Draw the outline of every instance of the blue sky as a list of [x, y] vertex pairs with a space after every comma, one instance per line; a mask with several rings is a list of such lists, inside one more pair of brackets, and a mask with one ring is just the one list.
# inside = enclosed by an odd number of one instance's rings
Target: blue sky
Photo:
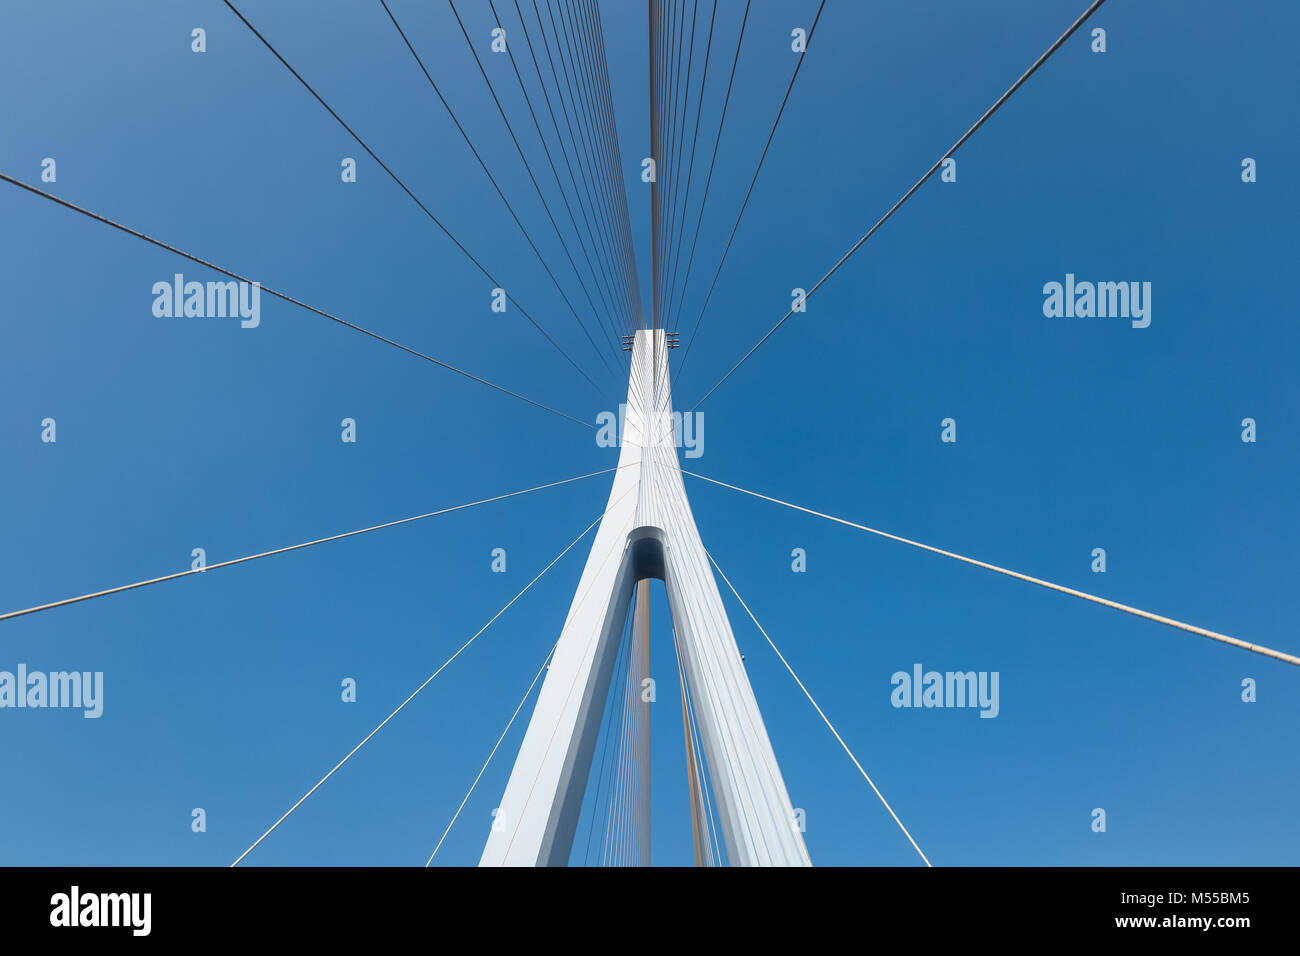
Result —
[[[705, 404], [703, 474], [1266, 645], [1297, 651], [1297, 333], [1294, 317], [1295, 212], [1295, 6], [1254, 0], [1235, 5], [1111, 0], [1089, 24], [1108, 30], [1104, 55], [1080, 32], [958, 153], [958, 182], [926, 186]], [[0, 611], [185, 569], [196, 546], [214, 562], [610, 467], [617, 455], [578, 427], [264, 295], [261, 326], [152, 316], [153, 282], [211, 276], [189, 263], [5, 184], [0, 191]], [[1297, 675], [1291, 667], [688, 479], [698, 525], [712, 552], [936, 865], [1293, 864], [1297, 857]], [[620, 397], [377, 3], [240, 3], [240, 9], [603, 387], [599, 395], [514, 312], [490, 312], [490, 285], [220, 2], [69, 3], [14, 7], [0, 42], [0, 171], [38, 184], [44, 156], [57, 159], [57, 194], [590, 422]], [[0, 709], [0, 863], [224, 865], [237, 855], [604, 509], [609, 476], [1, 624], [0, 669], [104, 671], [104, 714]], [[689, 359], [674, 383], [678, 407], [689, 407], [959, 136], [1085, 7], [1083, 0], [1001, 0], [994, 4], [830, 0]], [[250, 856], [248, 864], [422, 864], [557, 635], [585, 557], [585, 542], [565, 558]], [[739, 607], [728, 598], [734, 629], [815, 863], [915, 865], [917, 857]], [[794, 65], [788, 32], [811, 21], [815, 1], [753, 5], [686, 304], [692, 323]], [[390, 4], [572, 298], [578, 288], [446, 4]], [[601, 4], [643, 292], [649, 288], [645, 7]], [[656, 863], [691, 861], [682, 744], [665, 602], [657, 589], [651, 664], [664, 691], [653, 711]], [[999, 671], [1001, 714], [892, 708], [890, 674], [912, 668]], [[1152, 323], [1043, 317], [1041, 287], [1065, 277], [1152, 282]], [[521, 716], [437, 859], [476, 863], [523, 728]], [[702, 176], [743, 5], [721, 0], [697, 163]], [[484, 58], [542, 184], [550, 178], [507, 62]], [[492, 22], [485, 4], [463, 0], [467, 28], [485, 45]], [[342, 157], [359, 157], [358, 182], [340, 182]], [[1259, 182], [1241, 182], [1242, 157], [1258, 160]], [[508, 573], [489, 572], [494, 547], [508, 551]], [[944, 417], [957, 419], [957, 444], [939, 442]], [[1107, 573], [1090, 573], [1093, 547], [1107, 549]], [[791, 573], [793, 547], [807, 549], [808, 573]], [[357, 420], [358, 442], [339, 441], [342, 418]], [[339, 701], [343, 677], [358, 682], [357, 703]], [[57, 444], [39, 440], [44, 417], [57, 419]], [[190, 52], [192, 28], [207, 30], [207, 53]], [[1107, 833], [1090, 831], [1092, 808], [1107, 809]], [[1258, 421], [1258, 442], [1240, 441], [1242, 418]], [[190, 832], [192, 808], [206, 809], [207, 833]], [[1258, 702], [1240, 701], [1244, 677], [1258, 681]]]

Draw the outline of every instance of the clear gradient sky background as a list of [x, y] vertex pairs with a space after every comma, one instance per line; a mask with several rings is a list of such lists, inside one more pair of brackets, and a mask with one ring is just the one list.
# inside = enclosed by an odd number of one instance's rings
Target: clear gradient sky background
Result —
[[[1266, 645], [1298, 651], [1296, 216], [1296, 4], [1110, 1], [1090, 23], [1108, 30], [1104, 56], [1080, 32], [958, 153], [958, 183], [930, 182], [707, 403], [701, 473]], [[213, 276], [169, 254], [4, 184], [0, 214], [0, 611], [188, 568], [192, 547], [222, 560], [613, 466], [590, 432], [264, 295], [261, 327], [151, 315], [154, 281]], [[1294, 864], [1300, 856], [1296, 803], [1300, 675], [1295, 668], [687, 479], [703, 539], [935, 864]], [[598, 395], [518, 315], [489, 312], [490, 285], [220, 2], [60, 2], [8, 5], [0, 32], [0, 170], [36, 184], [44, 156], [58, 160], [53, 192], [590, 422], [620, 398], [377, 2], [241, 2], [242, 11], [603, 387]], [[0, 710], [0, 862], [7, 864], [228, 864], [605, 508], [607, 477], [0, 624], [0, 669], [104, 671], [105, 713]], [[679, 407], [693, 403], [944, 151], [1083, 10], [1085, 0], [999, 0], [993, 3], [830, 0], [675, 394]], [[247, 859], [249, 864], [423, 864], [557, 635], [586, 556], [581, 543]], [[815, 864], [915, 865], [920, 861], [731, 596], [733, 627]], [[811, 22], [816, 0], [753, 3], [682, 324], [694, 318], [795, 62], [788, 33]], [[578, 289], [445, 1], [390, 4], [567, 289]], [[601, 2], [643, 291], [649, 289], [645, 4]], [[662, 588], [657, 586], [654, 634], [654, 862], [691, 862], [679, 705]], [[892, 708], [890, 674], [923, 667], [1000, 672], [1001, 714]], [[1153, 283], [1152, 323], [1043, 317], [1041, 287], [1065, 276]], [[476, 863], [524, 727], [522, 715], [438, 856], [438, 863]], [[743, 4], [720, 0], [697, 164], [703, 177]], [[554, 185], [505, 57], [485, 62], [550, 200]], [[492, 24], [485, 2], [457, 4], [484, 51]], [[358, 183], [339, 182], [343, 156], [359, 158]], [[1108, 573], [1089, 572], [1092, 548], [1107, 549]], [[340, 443], [342, 418], [357, 419], [359, 442]], [[958, 443], [940, 443], [942, 418], [957, 419]], [[42, 418], [57, 419], [58, 443], [40, 442]], [[489, 572], [494, 547], [507, 549], [508, 573]], [[342, 678], [358, 680], [357, 703], [339, 701]], [[206, 28], [208, 53], [190, 52], [192, 28]], [[1244, 416], [1258, 421], [1258, 443], [1239, 440]], [[1245, 156], [1258, 160], [1259, 182], [1240, 182]], [[793, 547], [807, 549], [808, 573], [791, 573]], [[1244, 677], [1258, 681], [1258, 703], [1239, 700]], [[190, 832], [192, 808], [207, 810], [207, 833]], [[1090, 830], [1092, 808], [1108, 811], [1107, 833]]]

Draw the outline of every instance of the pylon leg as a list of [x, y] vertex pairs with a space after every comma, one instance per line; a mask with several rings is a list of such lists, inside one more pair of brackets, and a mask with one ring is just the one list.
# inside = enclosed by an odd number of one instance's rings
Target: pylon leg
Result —
[[623, 627], [636, 583], [649, 577], [664, 579], [683, 670], [694, 700], [700, 740], [729, 861], [737, 865], [809, 865], [809, 857], [736, 644], [676, 466], [664, 330], [640, 330], [635, 337], [620, 457], [606, 512], [597, 533], [482, 856], [480, 865], [564, 865], [568, 862]]

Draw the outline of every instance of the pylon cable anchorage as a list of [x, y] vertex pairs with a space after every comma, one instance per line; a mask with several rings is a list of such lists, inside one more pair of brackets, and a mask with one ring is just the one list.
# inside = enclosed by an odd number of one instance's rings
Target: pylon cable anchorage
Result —
[[211, 564], [201, 569], [191, 569], [6, 613], [0, 615], [1, 621], [171, 580], [198, 574], [204, 574], [221, 568], [306, 548], [316, 545], [400, 525], [530, 493], [617, 471], [623, 465], [506, 494], [478, 500], [427, 513], [367, 527], [272, 550]]
[[590, 532], [605, 517], [603, 512], [554, 558], [484, 625], [460, 647], [340, 761], [313, 786], [235, 860], [229, 865], [233, 868], [237, 866], [311, 795], [319, 788], [431, 682], [515, 603], [543, 576]]
[[1259, 645], [1061, 585], [883, 531], [730, 484], [679, 468], [681, 472], [704, 481], [863, 531], [1059, 592], [1223, 643], [1299, 666], [1300, 657]]
[[[754, 693], [744, 672], [726, 609], [717, 591], [680, 476], [654, 465], [676, 457], [668, 443], [659, 439], [658, 407], [668, 391], [665, 333], [656, 329], [638, 330], [629, 370], [628, 411], [619, 462], [641, 466], [619, 472], [610, 493], [611, 505], [596, 536], [564, 623], [561, 639], [498, 805], [505, 808], [511, 825], [489, 833], [479, 865], [562, 865], [571, 860], [583, 793], [587, 792], [601, 699], [608, 698], [617, 626], [633, 599], [637, 580], [661, 576], [670, 583], [668, 598], [691, 692], [698, 702], [697, 717], [729, 861], [737, 865], [810, 865], [802, 835], [790, 825], [792, 808]], [[612, 862], [627, 861], [631, 816], [643, 804], [627, 786], [645, 777], [624, 755], [622, 773], [616, 775]]]
[[[417, 357], [456, 374], [585, 427], [595, 429], [595, 425], [542, 403], [375, 332], [263, 284], [259, 284], [262, 292]], [[251, 284], [253, 280], [198, 256], [190, 253], [6, 174], [0, 171], [0, 179], [90, 218], [238, 281]]]
[[[1048, 60], [1106, 0], [1095, 0], [1084, 12], [1011, 86], [934, 164], [809, 290], [801, 299], [802, 304], [827, 281], [942, 165], [950, 157]], [[793, 307], [746, 352], [689, 410], [696, 410], [755, 352], [794, 314]]]
[[706, 548], [705, 552], [712, 564], [754, 624], [759, 630], [824, 722], [896, 823], [928, 868], [932, 865], [894, 810], [833, 725], [784, 656], [777, 647], [711, 554]]

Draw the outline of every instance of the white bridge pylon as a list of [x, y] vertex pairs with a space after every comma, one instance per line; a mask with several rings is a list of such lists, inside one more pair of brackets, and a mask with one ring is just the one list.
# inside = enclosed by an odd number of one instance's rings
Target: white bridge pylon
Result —
[[480, 865], [564, 865], [568, 863], [622, 635], [636, 582], [655, 577], [665, 582], [683, 673], [693, 701], [703, 755], [730, 864], [808, 866], [810, 861], [677, 468], [665, 332], [642, 329], [635, 333], [620, 457], [610, 497], [481, 858]]

